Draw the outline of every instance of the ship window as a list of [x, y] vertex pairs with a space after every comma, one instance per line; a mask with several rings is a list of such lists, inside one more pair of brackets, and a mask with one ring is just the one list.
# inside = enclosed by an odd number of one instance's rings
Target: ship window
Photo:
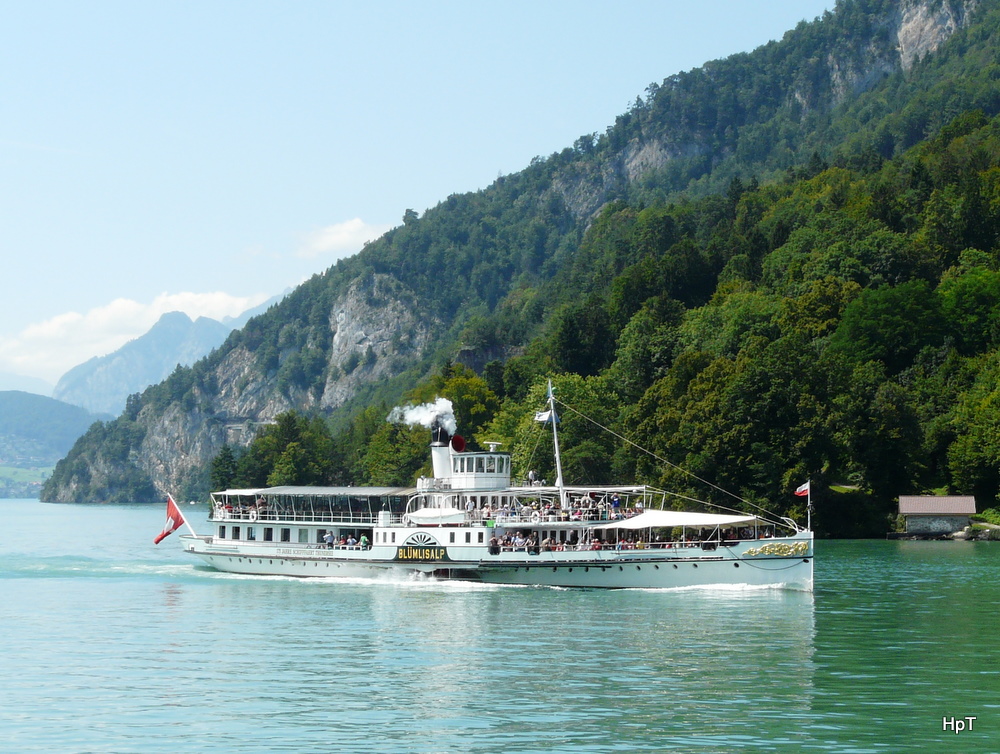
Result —
[[453, 472], [457, 474], [460, 470], [460, 459], [457, 457], [453, 459]]
[[481, 456], [477, 456], [475, 460], [476, 460], [476, 473], [484, 473], [484, 458]]
[[496, 473], [496, 456], [488, 456], [486, 459], [486, 473]]
[[273, 542], [273, 527], [265, 527], [264, 530], [263, 537], [264, 541], [269, 542]]
[[301, 528], [298, 531], [298, 542], [301, 544], [309, 544], [308, 529]]
[[478, 543], [482, 544], [484, 541], [484, 532], [480, 531], [479, 533], [478, 531]]
[[461, 469], [462, 473], [465, 473], [471, 469], [467, 469], [467, 461], [468, 459], [463, 457], [462, 459], [461, 457]]
[[455, 543], [455, 534], [456, 533], [452, 532], [450, 534], [450, 543]]
[[396, 533], [394, 532], [392, 532], [391, 537], [391, 542], [394, 543], [395, 543], [396, 539]]
[[290, 532], [290, 528], [281, 528], [281, 542], [291, 542]]
[[226, 530], [226, 526], [224, 525], [220, 525], [218, 529], [218, 536], [220, 539], [224, 539], [225, 537]]
[[231, 538], [235, 540], [240, 540], [240, 526], [233, 526], [231, 530]]
[[465, 535], [465, 540], [466, 544], [471, 543], [471, 532], [466, 532]]
[[256, 539], [255, 532], [255, 528], [248, 526], [246, 532], [246, 539], [249, 541], [253, 541]]

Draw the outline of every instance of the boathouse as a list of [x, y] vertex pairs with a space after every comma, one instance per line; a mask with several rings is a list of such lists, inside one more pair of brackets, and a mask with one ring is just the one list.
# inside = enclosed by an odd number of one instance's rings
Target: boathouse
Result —
[[960, 531], [970, 524], [970, 517], [976, 513], [975, 497], [971, 496], [899, 496], [899, 514], [905, 518], [905, 533], [917, 535], [944, 535]]

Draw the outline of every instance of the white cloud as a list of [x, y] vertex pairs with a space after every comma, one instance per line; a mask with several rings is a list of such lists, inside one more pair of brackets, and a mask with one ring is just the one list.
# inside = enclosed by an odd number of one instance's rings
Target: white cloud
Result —
[[183, 292], [174, 294], [163, 293], [147, 304], [122, 298], [83, 313], [67, 312], [29, 326], [13, 337], [0, 337], [0, 370], [37, 377], [54, 382], [71, 368], [92, 358], [113, 352], [129, 341], [147, 332], [164, 313], [182, 311], [193, 319], [204, 316], [219, 320], [227, 316], [235, 316], [265, 301], [269, 296], [262, 294], [241, 297], [222, 292], [199, 293]]
[[389, 225], [377, 225], [367, 224], [358, 218], [324, 227], [306, 235], [304, 242], [295, 254], [302, 258], [311, 259], [326, 255], [332, 256], [334, 260], [353, 255], [362, 249], [365, 243], [381, 236], [393, 226]]

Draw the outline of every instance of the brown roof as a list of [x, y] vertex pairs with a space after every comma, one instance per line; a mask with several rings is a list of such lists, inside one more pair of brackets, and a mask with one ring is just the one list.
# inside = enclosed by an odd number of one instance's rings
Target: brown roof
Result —
[[899, 496], [899, 513], [905, 515], [971, 515], [976, 513], [975, 497], [971, 496]]

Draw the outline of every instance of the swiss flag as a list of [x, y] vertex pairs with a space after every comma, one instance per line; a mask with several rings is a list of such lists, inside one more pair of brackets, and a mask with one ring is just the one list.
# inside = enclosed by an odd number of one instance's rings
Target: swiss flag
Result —
[[166, 522], [162, 531], [154, 540], [154, 544], [157, 544], [172, 533], [182, 526], [185, 522], [184, 518], [172, 497], [168, 495], [167, 504]]

